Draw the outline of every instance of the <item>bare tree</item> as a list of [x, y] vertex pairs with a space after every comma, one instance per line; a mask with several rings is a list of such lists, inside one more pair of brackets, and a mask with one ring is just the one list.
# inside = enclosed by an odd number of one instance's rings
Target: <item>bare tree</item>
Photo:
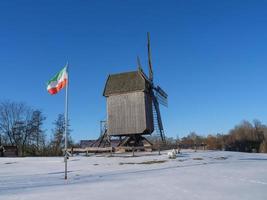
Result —
[[[62, 155], [62, 150], [64, 147], [65, 140], [64, 136], [65, 124], [65, 119], [63, 114], [59, 114], [58, 117], [54, 123], [55, 127], [52, 131], [53, 133], [53, 137], [51, 142], [52, 154], [58, 156]], [[74, 145], [73, 144], [73, 142], [70, 136], [70, 132], [71, 130], [69, 129], [70, 123], [68, 123], [67, 135], [68, 139], [68, 146]]]
[[46, 118], [45, 118], [40, 110], [33, 110], [31, 118], [27, 126], [27, 131], [31, 132], [30, 133], [28, 140], [29, 150], [32, 155], [40, 155], [44, 153], [46, 135], [45, 136], [45, 132], [42, 128], [43, 122]]
[[31, 133], [29, 129], [27, 128], [32, 114], [32, 109], [25, 104], [23, 103], [19, 103], [7, 101], [0, 103], [0, 131], [7, 139], [9, 144], [17, 146], [21, 155], [23, 155], [25, 150], [25, 147], [27, 143], [27, 141]]

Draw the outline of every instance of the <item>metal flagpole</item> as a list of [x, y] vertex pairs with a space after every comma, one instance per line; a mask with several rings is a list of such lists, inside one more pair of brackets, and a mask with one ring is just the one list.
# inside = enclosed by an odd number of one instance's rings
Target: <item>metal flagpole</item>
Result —
[[65, 167], [65, 180], [67, 180], [67, 161], [68, 157], [67, 150], [67, 138], [68, 122], [68, 92], [69, 78], [68, 69], [69, 65], [67, 61], [66, 67], [67, 77], [67, 81], [65, 95], [65, 153], [64, 157]]

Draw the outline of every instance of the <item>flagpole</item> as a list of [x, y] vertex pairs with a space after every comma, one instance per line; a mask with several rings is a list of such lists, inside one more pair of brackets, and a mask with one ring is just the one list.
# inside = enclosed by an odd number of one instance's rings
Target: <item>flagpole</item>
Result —
[[67, 161], [68, 157], [67, 150], [67, 145], [68, 143], [67, 138], [68, 122], [68, 91], [69, 79], [69, 75], [68, 71], [69, 65], [67, 61], [66, 68], [67, 74], [68, 78], [67, 76], [67, 81], [65, 95], [65, 149], [64, 153], [65, 153], [64, 157], [65, 167], [65, 180], [67, 180]]

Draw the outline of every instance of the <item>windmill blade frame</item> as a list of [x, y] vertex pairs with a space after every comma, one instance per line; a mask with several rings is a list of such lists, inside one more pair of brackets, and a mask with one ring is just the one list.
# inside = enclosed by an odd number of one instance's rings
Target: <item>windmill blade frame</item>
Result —
[[155, 91], [155, 95], [157, 99], [160, 104], [166, 107], [168, 107], [168, 96], [166, 92], [161, 88], [158, 86], [153, 88]]
[[155, 92], [155, 96], [159, 104], [164, 106], [167, 107], [168, 107], [168, 99], [164, 97], [159, 93], [156, 91]]
[[168, 98], [168, 94], [159, 86], [158, 85], [155, 89], [161, 96], [167, 99]]

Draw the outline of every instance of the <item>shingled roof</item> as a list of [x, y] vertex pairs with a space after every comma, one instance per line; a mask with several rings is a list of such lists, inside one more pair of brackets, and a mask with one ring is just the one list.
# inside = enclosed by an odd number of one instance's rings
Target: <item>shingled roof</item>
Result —
[[133, 71], [131, 72], [121, 73], [117, 74], [109, 75], [108, 80], [107, 78], [106, 84], [103, 95], [105, 96], [109, 96], [115, 94], [119, 94], [137, 91], [146, 91], [149, 84], [147, 84], [147, 80], [142, 76], [141, 72], [137, 71]]

